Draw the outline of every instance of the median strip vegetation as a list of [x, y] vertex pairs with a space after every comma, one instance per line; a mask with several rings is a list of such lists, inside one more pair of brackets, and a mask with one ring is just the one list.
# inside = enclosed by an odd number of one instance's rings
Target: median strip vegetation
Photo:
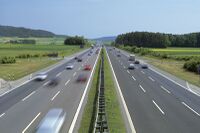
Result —
[[[104, 56], [104, 74], [105, 96], [106, 114], [108, 123], [109, 131], [112, 133], [125, 133], [126, 131], [124, 123], [122, 116], [122, 113], [120, 109], [120, 105], [118, 99], [117, 94], [114, 83], [110, 66], [108, 60], [108, 59], [105, 53], [105, 50], [103, 50]], [[92, 133], [94, 129], [95, 120], [97, 104], [97, 97], [99, 84], [98, 80], [99, 76], [100, 60], [99, 60], [97, 65], [93, 79], [93, 80], [88, 96], [87, 103], [85, 107], [81, 122], [81, 124], [79, 129], [79, 133]]]

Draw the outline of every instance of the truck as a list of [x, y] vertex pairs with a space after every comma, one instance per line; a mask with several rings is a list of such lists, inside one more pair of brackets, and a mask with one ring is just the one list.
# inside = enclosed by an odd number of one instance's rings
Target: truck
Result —
[[129, 56], [129, 61], [135, 61], [135, 55], [131, 54]]

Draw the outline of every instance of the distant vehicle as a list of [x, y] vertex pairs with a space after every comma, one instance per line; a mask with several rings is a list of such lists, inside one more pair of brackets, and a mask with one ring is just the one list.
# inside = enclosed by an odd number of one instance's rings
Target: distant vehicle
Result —
[[135, 69], [135, 68], [134, 64], [130, 63], [132, 64], [129, 64], [128, 69]]
[[79, 58], [76, 56], [75, 56], [74, 60], [75, 58], [75, 60]]
[[86, 82], [87, 80], [87, 75], [82, 73], [83, 74], [81, 74], [78, 76], [76, 81], [79, 82]]
[[131, 54], [129, 56], [129, 61], [135, 61], [135, 55]]
[[84, 68], [84, 70], [90, 71], [91, 69], [91, 65], [85, 65]]
[[117, 54], [117, 57], [121, 57], [121, 55], [119, 54]]
[[92, 49], [90, 52], [91, 53], [93, 53]]
[[48, 86], [57, 86], [59, 84], [60, 80], [60, 78], [59, 77], [55, 77], [53, 78], [49, 81]]
[[88, 56], [91, 56], [91, 53], [88, 53]]
[[111, 47], [109, 50], [110, 51], [112, 51]]
[[144, 63], [144, 64], [141, 65], [141, 68], [146, 69], [148, 68], [148, 65]]
[[133, 63], [138, 64], [140, 63], [139, 60], [134, 60], [136, 61]]
[[120, 50], [116, 51], [119, 53], [120, 53]]
[[73, 69], [74, 67], [74, 65], [72, 64], [66, 64], [68, 65], [64, 68], [69, 69]]
[[48, 75], [48, 74], [44, 72], [40, 72], [42, 73], [38, 73], [35, 77], [35, 80], [40, 81], [42, 81], [46, 79]]
[[39, 124], [36, 130], [36, 133], [59, 133], [65, 120], [66, 114], [63, 109], [59, 108], [55, 108], [57, 109], [52, 109], [49, 111], [48, 112]]
[[78, 58], [77, 60], [78, 62], [82, 62], [82, 58]]

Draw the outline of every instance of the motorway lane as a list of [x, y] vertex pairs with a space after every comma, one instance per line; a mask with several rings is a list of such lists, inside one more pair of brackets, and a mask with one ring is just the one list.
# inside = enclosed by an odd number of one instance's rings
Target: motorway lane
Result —
[[[46, 83], [46, 80], [48, 80], [50, 80], [52, 78], [58, 73], [63, 70], [66, 65], [68, 62], [72, 62], [76, 60], [72, 59], [68, 61], [64, 64], [60, 66], [59, 66], [52, 70], [48, 72], [46, 73], [48, 73], [48, 77], [47, 78], [45, 81], [39, 82], [31, 81], [25, 84], [10, 92], [0, 97], [0, 114], [4, 113], [5, 111], [18, 102], [22, 99], [27, 96], [41, 86], [45, 83]], [[80, 55], [81, 56], [87, 53], [88, 51], [85, 52]]]
[[[146, 75], [146, 71], [149, 71], [140, 69], [140, 65], [139, 64], [136, 70], [127, 70], [128, 64], [128, 58], [122, 55], [122, 57], [116, 57], [116, 52], [108, 52], [110, 58], [120, 86], [130, 113], [135, 127], [137, 132], [143, 132], [141, 133], [150, 132], [159, 132], [163, 133], [168, 132], [181, 133], [196, 132], [200, 130], [198, 124], [200, 120], [199, 116], [189, 109], [178, 99], [173, 95], [170, 94], [165, 90], [161, 86], [153, 76]], [[176, 90], [176, 88], [173, 89]]]
[[[79, 102], [84, 89], [86, 83], [82, 84], [75, 84], [74, 81], [77, 77], [80, 72], [82, 73], [82, 69], [80, 69], [81, 64], [88, 60], [86, 58], [88, 58], [87, 54], [81, 57], [85, 58], [82, 63], [75, 63], [75, 68], [72, 70], [64, 70], [64, 67], [61, 71], [62, 73], [53, 74], [58, 76], [62, 79], [61, 80], [60, 84], [54, 88], [49, 88], [45, 86], [41, 85], [40, 87], [36, 89], [32, 95], [23, 101], [23, 99], [8, 109], [5, 113], [5, 115], [0, 118], [0, 126], [1, 132], [10, 133], [21, 132], [31, 123], [30, 127], [27, 128], [26, 132], [30, 132], [34, 130], [37, 125], [42, 118], [48, 111], [48, 110], [52, 108], [59, 107], [63, 108], [67, 113], [67, 118], [65, 124], [64, 129], [68, 129], [70, 125]], [[93, 57], [89, 57], [88, 62], [92, 65], [94, 65], [94, 63], [97, 57], [95, 54], [91, 56]], [[31, 121], [37, 116], [38, 114], [38, 116], [32, 124]], [[75, 72], [76, 72], [76, 76], [73, 76]], [[87, 72], [88, 74], [91, 72]], [[48, 81], [47, 79], [46, 82]]]

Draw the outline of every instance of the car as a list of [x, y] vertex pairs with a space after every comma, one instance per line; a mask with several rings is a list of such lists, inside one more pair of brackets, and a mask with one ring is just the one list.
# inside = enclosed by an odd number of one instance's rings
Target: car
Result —
[[44, 72], [40, 72], [42, 73], [38, 73], [35, 77], [35, 80], [40, 81], [42, 81], [46, 79], [48, 75], [48, 74]]
[[66, 113], [63, 109], [59, 108], [55, 108], [48, 111], [48, 112], [41, 121], [38, 126], [36, 130], [36, 133], [58, 133], [60, 132], [65, 120], [66, 114]]
[[131, 63], [130, 65], [129, 63], [128, 69], [135, 69], [135, 65]]
[[79, 58], [76, 56], [73, 58], [76, 60]]
[[78, 58], [77, 60], [78, 62], [82, 62], [82, 58]]
[[48, 86], [57, 86], [59, 84], [60, 80], [60, 78], [59, 77], [55, 77], [53, 78], [49, 81]]
[[148, 65], [144, 63], [144, 64], [141, 65], [141, 68], [146, 69], [148, 68]]
[[84, 70], [90, 71], [91, 69], [91, 65], [85, 65], [84, 68]]
[[74, 65], [72, 64], [67, 64], [65, 68], [68, 69], [73, 69], [74, 67]]
[[93, 51], [90, 51], [90, 53], [93, 53]]
[[89, 54], [88, 52], [88, 56], [91, 56], [90, 52]]
[[86, 82], [87, 80], [87, 75], [83, 73], [79, 74], [76, 81], [79, 82]]
[[138, 64], [140, 63], [139, 60], [134, 60], [136, 61], [133, 63]]
[[117, 57], [121, 57], [121, 55], [119, 54], [117, 54]]

